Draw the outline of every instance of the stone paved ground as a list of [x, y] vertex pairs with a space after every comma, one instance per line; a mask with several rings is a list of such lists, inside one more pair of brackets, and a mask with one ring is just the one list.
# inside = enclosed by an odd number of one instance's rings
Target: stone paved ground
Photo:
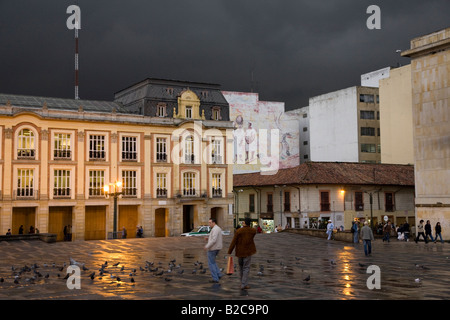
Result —
[[[204, 249], [204, 238], [193, 237], [153, 238], [47, 244], [39, 241], [0, 242], [0, 278], [5, 279], [0, 284], [0, 300], [70, 299], [75, 300], [114, 300], [118, 299], [137, 300], [155, 299], [174, 300], [311, 300], [372, 299], [393, 300], [402, 299], [411, 300], [450, 299], [450, 244], [402, 242], [394, 240], [387, 244], [378, 239], [373, 244], [373, 253], [371, 257], [364, 257], [362, 244], [352, 244], [283, 232], [274, 234], [258, 234], [255, 239], [258, 253], [253, 257], [249, 290], [241, 291], [237, 274], [223, 277], [220, 284], [209, 283], [210, 278], [209, 269], [203, 275], [195, 262], [202, 262], [207, 270], [207, 259]], [[66, 268], [61, 271], [57, 268], [69, 263], [69, 257], [85, 264], [90, 270], [81, 272], [81, 290], [69, 290], [64, 279]], [[366, 283], [371, 274], [366, 273], [368, 265], [378, 265], [381, 272], [381, 289], [368, 290]], [[39, 277], [34, 281], [28, 280], [33, 276], [32, 272], [24, 272], [16, 285], [11, 266], [17, 270], [26, 265], [30, 267], [35, 263], [39, 266], [38, 271], [44, 276], [48, 274], [49, 278]], [[145, 269], [146, 261], [154, 262], [154, 266], [167, 271], [169, 262], [174, 259], [182, 266], [160, 276], [151, 271], [140, 271], [140, 267]], [[224, 248], [218, 256], [219, 267], [226, 267], [225, 253], [233, 236], [224, 236]], [[108, 260], [107, 273], [99, 277], [99, 267]], [[132, 268], [137, 268], [133, 284], [129, 275]], [[94, 270], [97, 275], [92, 281], [88, 276]], [[111, 274], [120, 277], [121, 282], [111, 278]], [[261, 265], [264, 269], [262, 275], [258, 275]], [[303, 281], [309, 274], [311, 281]], [[119, 271], [123, 265], [125, 271]], [[121, 263], [116, 267], [111, 265]]]

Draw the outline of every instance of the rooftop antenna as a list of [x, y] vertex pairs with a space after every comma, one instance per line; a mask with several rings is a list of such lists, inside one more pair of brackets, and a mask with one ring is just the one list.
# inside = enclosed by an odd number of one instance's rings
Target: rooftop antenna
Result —
[[77, 100], [81, 99], [79, 97], [79, 31], [78, 27], [79, 23], [77, 21], [75, 29], [75, 99]]
[[77, 100], [81, 99], [79, 97], [79, 29], [81, 29], [81, 11], [79, 5], [72, 5], [67, 8], [67, 14], [71, 14], [66, 23], [69, 30], [75, 29], [75, 99]]

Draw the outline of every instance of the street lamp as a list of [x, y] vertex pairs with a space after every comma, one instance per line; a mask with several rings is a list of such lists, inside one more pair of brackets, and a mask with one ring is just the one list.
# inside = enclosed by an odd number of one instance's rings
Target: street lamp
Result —
[[104, 186], [103, 188], [106, 200], [107, 198], [108, 200], [110, 196], [113, 196], [114, 202], [114, 208], [113, 227], [113, 239], [117, 239], [117, 200], [119, 196], [123, 194], [124, 193], [118, 190], [122, 187], [122, 183], [121, 181], [117, 181], [114, 183], [108, 183], [110, 184]]

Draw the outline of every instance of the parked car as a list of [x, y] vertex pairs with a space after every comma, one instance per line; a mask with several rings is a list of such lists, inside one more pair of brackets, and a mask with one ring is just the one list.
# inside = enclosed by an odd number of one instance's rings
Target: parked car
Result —
[[[208, 226], [200, 226], [196, 228], [195, 227], [192, 231], [185, 233], [181, 234], [181, 236], [207, 236], [210, 232], [210, 227]], [[222, 234], [225, 235], [230, 235], [230, 231], [226, 231], [222, 230]]]

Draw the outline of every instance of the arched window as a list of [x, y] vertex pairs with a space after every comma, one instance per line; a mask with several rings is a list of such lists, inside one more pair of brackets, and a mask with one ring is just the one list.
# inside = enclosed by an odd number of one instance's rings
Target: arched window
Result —
[[17, 151], [18, 159], [35, 159], [35, 135], [33, 131], [29, 129], [23, 129], [19, 132], [18, 139], [18, 144]]

